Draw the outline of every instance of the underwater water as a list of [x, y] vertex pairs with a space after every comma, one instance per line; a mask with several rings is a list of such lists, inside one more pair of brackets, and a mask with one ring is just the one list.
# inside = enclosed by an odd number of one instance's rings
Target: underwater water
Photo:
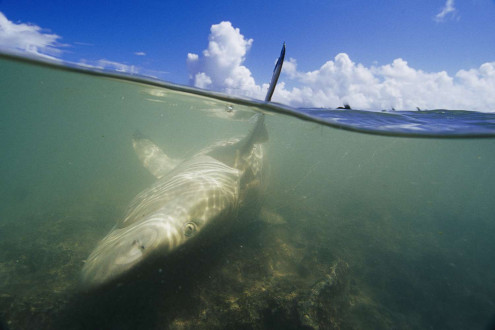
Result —
[[[152, 83], [46, 65], [0, 56], [0, 141], [2, 155], [0, 165], [0, 322], [4, 329], [168, 329], [211, 328], [303, 329], [480, 329], [489, 327], [495, 315], [495, 202], [495, 138], [444, 138], [365, 134], [328, 126], [281, 113], [280, 107]], [[184, 159], [219, 141], [249, 134], [253, 125], [251, 118], [258, 111], [264, 112], [269, 139], [265, 144], [266, 173], [260, 210], [248, 224], [235, 227], [231, 232], [198, 248], [155, 259], [128, 276], [100, 288], [87, 289], [81, 286], [81, 269], [92, 250], [124, 215], [132, 198], [155, 181], [142, 165], [132, 148], [132, 136], [137, 130], [150, 137], [172, 157]]]

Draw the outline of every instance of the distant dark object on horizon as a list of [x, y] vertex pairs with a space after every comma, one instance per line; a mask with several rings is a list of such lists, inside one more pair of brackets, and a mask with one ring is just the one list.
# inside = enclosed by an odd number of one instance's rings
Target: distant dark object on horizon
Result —
[[345, 109], [350, 110], [352, 109], [349, 104], [345, 103], [344, 102], [344, 107], [337, 107], [337, 109]]

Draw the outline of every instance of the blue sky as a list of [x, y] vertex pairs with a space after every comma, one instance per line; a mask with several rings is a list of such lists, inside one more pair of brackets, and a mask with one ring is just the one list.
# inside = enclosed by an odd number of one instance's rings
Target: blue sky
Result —
[[[19, 50], [81, 64], [157, 76], [163, 80], [257, 98], [262, 97], [283, 41], [287, 42], [287, 63], [281, 79], [282, 87], [274, 94], [274, 100], [294, 106], [314, 106], [335, 107], [347, 102], [363, 109], [396, 108], [466, 108], [484, 111], [495, 111], [495, 0], [411, 0], [367, 1], [358, 0], [332, 1], [307, 0], [303, 1], [176, 1], [46, 1], [0, 0], [0, 11], [5, 19], [0, 19], [0, 48]], [[28, 45], [34, 37], [35, 46]]]

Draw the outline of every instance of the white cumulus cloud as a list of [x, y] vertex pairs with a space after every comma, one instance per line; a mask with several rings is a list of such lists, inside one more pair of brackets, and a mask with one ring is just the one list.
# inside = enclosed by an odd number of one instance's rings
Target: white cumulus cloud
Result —
[[456, 9], [454, 5], [454, 0], [447, 0], [444, 6], [440, 12], [434, 17], [435, 21], [439, 22], [443, 22], [449, 17], [454, 18], [456, 15]]
[[368, 67], [352, 62], [347, 54], [341, 53], [332, 60], [325, 63], [319, 69], [308, 72], [298, 72], [296, 60], [290, 59], [287, 75], [289, 79], [297, 82], [299, 86], [288, 90], [284, 85], [278, 86], [278, 90], [274, 96], [275, 101], [299, 107], [333, 107], [347, 103], [355, 108], [364, 109], [414, 109], [418, 107], [425, 109], [439, 108], [456, 109], [467, 109], [485, 111], [495, 111], [495, 62], [482, 64], [479, 69], [462, 70], [452, 77], [444, 71], [438, 72], [426, 72], [412, 68], [402, 59], [396, 59], [390, 64]]
[[[380, 66], [366, 66], [353, 62], [347, 54], [341, 52], [315, 70], [304, 72], [298, 70], [296, 59], [290, 58], [284, 63], [283, 74], [273, 96], [274, 101], [296, 107], [320, 107], [333, 108], [347, 103], [357, 109], [377, 110], [394, 108], [399, 109], [436, 109], [441, 108], [486, 111], [495, 111], [495, 62], [484, 63], [477, 69], [461, 70], [451, 77], [446, 71], [428, 72], [410, 67], [406, 60], [399, 58], [388, 64]], [[243, 65], [246, 54], [254, 40], [245, 37], [229, 21], [211, 26], [208, 48], [200, 55], [188, 53], [187, 62], [190, 75], [190, 82], [197, 87], [260, 99], [264, 99], [268, 83], [257, 84], [249, 69]], [[291, 88], [286, 87], [290, 83]]]
[[[32, 55], [41, 57], [67, 64], [76, 65], [87, 68], [112, 71], [136, 75], [137, 74], [157, 78], [163, 78], [168, 72], [150, 69], [146, 69], [135, 65], [118, 62], [113, 60], [103, 59], [92, 60], [85, 59], [81, 59], [77, 62], [69, 62], [61, 58], [63, 54], [61, 48], [71, 46], [67, 44], [62, 44], [58, 41], [62, 37], [52, 33], [47, 33], [45, 29], [30, 23], [15, 23], [11, 21], [0, 11], [0, 50], [21, 55]], [[75, 41], [73, 45], [93, 47], [94, 44], [86, 42], [79, 42]], [[133, 55], [140, 56], [146, 56], [146, 53], [142, 51], [136, 51]]]
[[197, 87], [210, 89], [238, 95], [244, 95], [257, 98], [261, 97], [261, 87], [256, 85], [249, 69], [243, 65], [246, 54], [252, 45], [253, 39], [245, 39], [238, 28], [234, 28], [230, 22], [225, 21], [211, 26], [208, 48], [203, 51], [201, 56], [189, 52], [187, 58], [187, 62], [189, 73], [190, 83]]
[[44, 29], [36, 25], [21, 23], [17, 24], [7, 19], [7, 17], [0, 11], [0, 48], [10, 51], [17, 52], [21, 52], [52, 59], [61, 53], [60, 47], [64, 46], [56, 41], [62, 37], [55, 34], [47, 33], [43, 32]]

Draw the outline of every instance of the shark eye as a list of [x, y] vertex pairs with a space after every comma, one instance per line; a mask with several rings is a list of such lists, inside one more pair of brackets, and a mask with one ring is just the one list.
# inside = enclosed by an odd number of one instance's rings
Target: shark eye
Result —
[[190, 237], [194, 235], [196, 233], [197, 229], [197, 225], [193, 222], [189, 222], [184, 225], [184, 234], [186, 237]]

